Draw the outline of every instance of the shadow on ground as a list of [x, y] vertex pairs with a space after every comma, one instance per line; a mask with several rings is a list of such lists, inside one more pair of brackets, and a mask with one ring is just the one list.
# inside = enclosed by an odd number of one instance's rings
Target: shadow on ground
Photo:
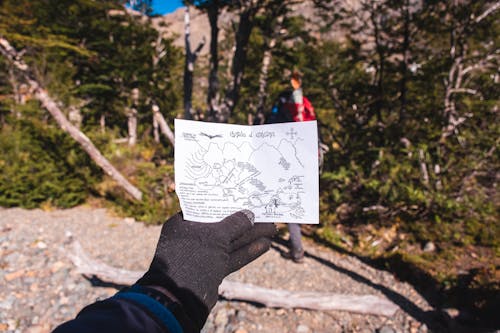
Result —
[[[390, 258], [373, 259], [361, 256], [326, 241], [313, 234], [309, 235], [315, 242], [325, 246], [339, 253], [355, 257], [364, 263], [374, 268], [388, 271], [395, 275], [399, 280], [410, 283], [427, 301], [435, 310], [431, 311], [425, 311], [404, 296], [382, 285], [373, 282], [357, 273], [334, 264], [322, 258], [306, 252], [305, 256], [348, 276], [356, 281], [367, 285], [381, 292], [390, 300], [399, 306], [403, 311], [416, 320], [427, 325], [431, 332], [494, 332], [500, 327], [498, 312], [500, 308], [500, 294], [496, 292], [466, 288], [466, 281], [459, 283], [457, 288], [444, 291], [438, 281], [428, 274], [414, 265], [403, 260], [402, 256], [394, 256]], [[461, 310], [459, 315], [452, 318], [444, 309], [448, 307], [453, 307]], [[281, 237], [274, 239], [276, 243], [287, 246], [288, 242]], [[482, 300], [483, 304], [480, 311], [472, 305]], [[274, 244], [273, 248], [281, 253], [284, 251]], [[470, 278], [464, 275], [464, 279]]]

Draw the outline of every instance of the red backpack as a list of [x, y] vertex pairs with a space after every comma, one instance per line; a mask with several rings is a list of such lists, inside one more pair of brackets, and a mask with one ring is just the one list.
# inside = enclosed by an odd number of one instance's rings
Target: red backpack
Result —
[[[293, 102], [292, 95], [292, 91], [285, 91], [278, 96], [278, 98], [273, 107], [271, 114], [266, 116], [266, 123], [274, 123], [293, 122], [298, 120], [297, 117], [299, 105]], [[316, 116], [314, 110], [314, 108], [309, 100], [303, 95], [304, 117], [304, 121], [316, 120]]]
[[[303, 118], [302, 122], [303, 121], [317, 120], [314, 112], [314, 108], [311, 103], [307, 98], [308, 97], [303, 96], [303, 105], [304, 111]], [[300, 104], [296, 103], [292, 100], [288, 100], [286, 104], [285, 103], [285, 108], [290, 115], [294, 122], [295, 122], [299, 121], [298, 117], [298, 113], [300, 105]]]

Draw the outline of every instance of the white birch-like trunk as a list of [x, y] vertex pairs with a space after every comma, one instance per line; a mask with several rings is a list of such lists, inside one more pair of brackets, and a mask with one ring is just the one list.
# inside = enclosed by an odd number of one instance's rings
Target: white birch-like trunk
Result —
[[174, 134], [168, 126], [168, 125], [165, 119], [161, 113], [159, 108], [157, 105], [153, 105], [152, 112], [153, 110], [153, 115], [159, 125], [161, 131], [164, 136], [169, 140], [173, 147], [175, 147], [175, 138]]
[[132, 108], [128, 110], [128, 145], [130, 146], [134, 146], [137, 142], [137, 110], [134, 108]]

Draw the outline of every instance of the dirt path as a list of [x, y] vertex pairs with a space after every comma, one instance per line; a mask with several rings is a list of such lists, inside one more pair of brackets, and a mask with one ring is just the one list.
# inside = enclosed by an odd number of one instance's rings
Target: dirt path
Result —
[[[65, 253], [70, 236], [76, 238], [92, 257], [114, 266], [134, 270], [145, 270], [151, 260], [160, 230], [159, 226], [148, 227], [135, 221], [111, 216], [106, 210], [78, 207], [74, 209], [45, 212], [40, 210], [0, 209], [0, 331], [15, 332], [48, 332], [58, 324], [73, 317], [84, 306], [98, 299], [106, 298], [115, 293], [116, 289], [88, 279], [77, 273]], [[427, 332], [432, 325], [425, 314], [432, 309], [427, 303], [410, 285], [397, 281], [390, 273], [373, 269], [355, 258], [340, 254], [306, 241], [307, 256], [304, 264], [295, 264], [282, 258], [280, 252], [286, 248], [277, 242], [268, 253], [240, 271], [231, 275], [229, 279], [277, 289], [319, 291], [359, 295], [370, 294], [385, 297], [399, 305], [400, 309], [393, 318], [389, 318], [336, 311], [321, 311], [273, 309], [243, 302], [219, 301], [211, 314], [203, 332], [207, 333], [218, 332], [295, 332], [299, 333], [316, 332]]]

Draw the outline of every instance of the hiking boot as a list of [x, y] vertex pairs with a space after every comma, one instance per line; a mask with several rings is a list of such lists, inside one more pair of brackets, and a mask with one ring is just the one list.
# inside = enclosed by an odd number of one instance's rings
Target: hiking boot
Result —
[[283, 253], [283, 257], [287, 259], [291, 259], [293, 262], [298, 263], [303, 263], [304, 261], [304, 250], [302, 249], [300, 250], [290, 250], [287, 252]]

